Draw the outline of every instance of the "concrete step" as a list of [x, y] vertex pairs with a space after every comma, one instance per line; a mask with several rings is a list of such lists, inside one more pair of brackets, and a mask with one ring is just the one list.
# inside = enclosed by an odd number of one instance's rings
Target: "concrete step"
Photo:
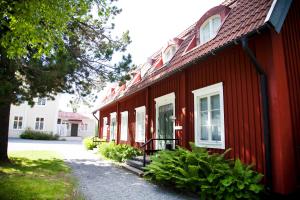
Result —
[[[143, 158], [144, 160], [143, 156], [137, 156], [130, 159], [132, 160], [139, 161], [143, 163]], [[151, 162], [150, 157], [148, 154], [146, 157], [146, 164], [149, 164]]]
[[123, 168], [141, 177], [143, 176], [144, 172], [141, 170], [131, 166], [125, 163], [124, 163], [121, 165], [122, 167]]
[[130, 166], [138, 169], [143, 171], [143, 161], [133, 160], [128, 160], [127, 159], [126, 164]]

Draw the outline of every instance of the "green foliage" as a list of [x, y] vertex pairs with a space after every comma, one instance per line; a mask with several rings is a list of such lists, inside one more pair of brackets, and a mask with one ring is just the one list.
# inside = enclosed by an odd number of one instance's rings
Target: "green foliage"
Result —
[[76, 187], [76, 183], [74, 179], [71, 175], [71, 170], [56, 152], [44, 151], [17, 151], [9, 153], [11, 163], [0, 163], [0, 199], [26, 200], [30, 200], [34, 199], [38, 200], [47, 199], [81, 199]]
[[250, 166], [243, 165], [240, 160], [233, 161], [225, 159], [226, 152], [222, 154], [211, 154], [206, 150], [202, 148], [198, 148], [191, 144], [192, 148], [192, 152], [181, 148], [179, 148], [173, 151], [161, 151], [152, 157], [152, 162], [146, 166], [145, 178], [152, 181], [169, 185], [173, 185], [180, 189], [199, 193], [201, 199], [258, 199], [258, 194], [263, 190], [263, 186], [260, 183], [262, 175], [252, 170]]
[[[68, 93], [75, 94], [79, 97], [84, 97], [90, 101], [95, 100], [96, 96], [92, 94], [93, 90], [101, 90], [107, 80], [116, 81], [128, 79], [128, 73], [131, 63], [131, 55], [124, 56], [121, 62], [115, 65], [110, 62], [114, 53], [119, 52], [124, 53], [126, 47], [130, 42], [128, 31], [124, 32], [120, 37], [114, 37], [112, 31], [114, 29], [113, 18], [122, 11], [117, 8], [114, 1], [106, 0], [38, 0], [22, 1], [0, 0], [0, 64], [1, 68], [0, 73], [0, 104], [19, 104], [27, 100], [33, 106], [35, 97], [48, 97], [52, 98], [58, 93]], [[110, 76], [112, 74], [116, 75], [114, 77]]]
[[[93, 137], [88, 137], [84, 139], [83, 142], [84, 145], [87, 150], [92, 150], [92, 149], [97, 147], [98, 143], [94, 143], [93, 140]], [[97, 138], [94, 139], [96, 142], [105, 142], [105, 140]]]
[[25, 139], [42, 140], [57, 140], [59, 139], [59, 135], [56, 134], [54, 135], [51, 133], [44, 132], [31, 130], [29, 129], [25, 130], [22, 134], [21, 132], [20, 138]]
[[130, 146], [125, 144], [118, 144], [118, 145], [113, 142], [109, 142], [111, 143], [103, 143], [98, 146], [99, 152], [105, 157], [114, 160], [118, 162], [122, 162], [135, 156], [141, 155], [141, 151], [136, 148]]

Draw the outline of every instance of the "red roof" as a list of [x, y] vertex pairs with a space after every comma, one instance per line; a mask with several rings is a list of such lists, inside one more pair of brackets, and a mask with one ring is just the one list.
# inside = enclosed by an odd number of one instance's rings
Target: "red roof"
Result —
[[65, 120], [72, 121], [81, 121], [85, 119], [89, 119], [89, 118], [82, 115], [78, 113], [68, 112], [59, 111], [58, 118]]
[[[197, 22], [192, 25], [177, 37], [178, 39], [182, 40], [179, 48], [170, 62], [162, 67], [157, 67], [158, 64], [161, 58], [160, 54], [161, 50], [157, 52], [151, 57], [154, 61], [153, 64], [154, 70], [152, 69], [151, 73], [147, 73], [138, 84], [132, 84], [127, 90], [122, 97], [127, 96], [148, 86], [159, 80], [167, 77], [179, 69], [190, 63], [194, 62], [199, 58], [211, 54], [216, 50], [233, 42], [241, 37], [259, 29], [266, 23], [265, 20], [272, 4], [272, 0], [226, 0], [221, 4], [225, 9], [230, 9], [215, 38], [204, 44], [196, 46], [192, 49], [189, 45], [193, 44], [198, 28]], [[110, 102], [118, 99], [110, 99]]]

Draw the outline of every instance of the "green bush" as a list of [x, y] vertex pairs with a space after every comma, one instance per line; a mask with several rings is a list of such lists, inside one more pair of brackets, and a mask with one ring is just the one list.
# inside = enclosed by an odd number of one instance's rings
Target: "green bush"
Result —
[[[87, 150], [93, 150], [91, 149], [96, 148], [99, 143], [95, 143], [94, 144], [93, 139], [95, 137], [88, 137], [84, 139], [83, 142], [84, 145]], [[104, 142], [107, 141], [99, 138], [95, 138], [94, 140], [97, 142]]]
[[99, 152], [105, 157], [119, 162], [123, 162], [126, 160], [131, 158], [135, 156], [141, 155], [141, 151], [136, 148], [130, 146], [125, 144], [120, 144], [118, 145], [113, 142], [109, 142], [111, 143], [102, 143], [102, 144], [98, 146]]
[[28, 129], [26, 130], [22, 133], [21, 132], [20, 138], [25, 139], [42, 140], [57, 140], [59, 139], [59, 135], [55, 134], [54, 136], [53, 133], [44, 132], [31, 130], [29, 129]]
[[252, 170], [250, 166], [243, 165], [240, 160], [233, 161], [224, 159], [227, 152], [220, 154], [211, 154], [206, 150], [202, 148], [198, 148], [191, 144], [192, 148], [192, 152], [181, 148], [179, 148], [173, 151], [161, 151], [150, 159], [152, 159], [152, 163], [146, 166], [144, 177], [149, 180], [162, 184], [173, 185], [178, 188], [184, 190], [199, 193], [201, 199], [259, 199], [259, 193], [263, 190], [263, 186], [260, 183], [262, 175]]

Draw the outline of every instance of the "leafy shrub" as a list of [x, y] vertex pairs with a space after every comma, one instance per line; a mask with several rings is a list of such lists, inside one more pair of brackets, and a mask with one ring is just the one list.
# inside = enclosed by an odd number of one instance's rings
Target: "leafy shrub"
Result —
[[206, 150], [202, 148], [198, 148], [191, 144], [192, 148], [192, 152], [181, 148], [179, 148], [173, 151], [161, 151], [150, 159], [153, 161], [144, 169], [146, 170], [144, 177], [149, 180], [164, 184], [173, 185], [180, 189], [199, 193], [201, 199], [259, 199], [258, 194], [263, 190], [263, 186], [259, 183], [262, 179], [262, 175], [252, 170], [250, 166], [243, 165], [240, 160], [233, 161], [224, 159], [227, 152], [220, 154], [211, 154]]
[[59, 135], [55, 134], [54, 136], [53, 133], [44, 132], [31, 130], [29, 129], [28, 129], [26, 130], [22, 133], [20, 134], [20, 138], [25, 139], [42, 140], [57, 140], [59, 139]]
[[102, 144], [98, 146], [99, 152], [105, 157], [119, 162], [123, 162], [126, 160], [131, 158], [135, 156], [141, 155], [141, 151], [136, 148], [130, 146], [125, 144], [120, 144], [118, 145], [113, 142], [109, 142], [111, 143], [102, 143]]
[[[87, 150], [91, 150], [95, 148], [96, 148], [99, 143], [98, 142], [105, 142], [106, 140], [98, 138], [97, 136], [96, 138], [92, 137], [88, 137], [84, 139], [83, 142], [84, 145]], [[93, 142], [93, 139], [94, 138], [94, 141], [96, 141], [96, 143]]]

